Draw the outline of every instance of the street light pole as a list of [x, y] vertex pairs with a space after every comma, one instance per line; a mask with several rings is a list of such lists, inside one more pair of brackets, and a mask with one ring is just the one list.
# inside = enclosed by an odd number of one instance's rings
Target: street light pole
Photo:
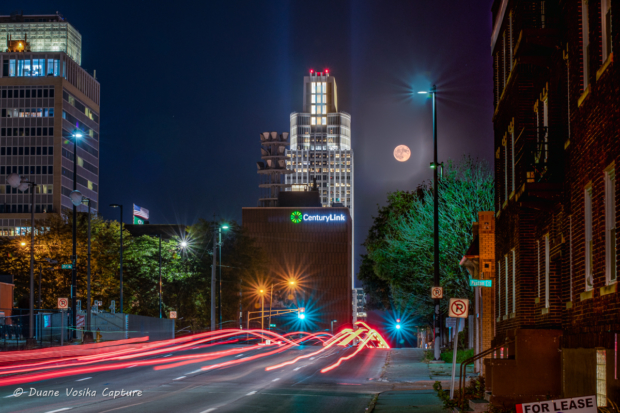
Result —
[[214, 331], [216, 326], [215, 307], [216, 276], [217, 256], [217, 234], [214, 226], [213, 231], [213, 260], [212, 264], [211, 285], [211, 293], [210, 291], [211, 299], [211, 331]]
[[93, 341], [93, 336], [91, 331], [91, 200], [88, 198], [82, 195], [80, 191], [75, 190], [70, 194], [70, 198], [75, 208], [80, 205], [86, 202], [88, 206], [88, 216], [87, 239], [87, 294], [86, 317], [86, 327], [82, 337], [83, 344], [84, 343]]
[[119, 207], [120, 209], [120, 313], [123, 314], [123, 204], [110, 204], [110, 207], [114, 208]]
[[[77, 297], [76, 298], [77, 288], [77, 270], [76, 266], [77, 260], [77, 207], [74, 203], [73, 207], [72, 232], [72, 273], [71, 294], [72, 316], [72, 337], [77, 339], [77, 332], [76, 328], [77, 322], [77, 307], [76, 303]], [[73, 191], [77, 191], [77, 165], [78, 161], [77, 150], [77, 139], [83, 136], [81, 133], [76, 131], [72, 134], [73, 140], [73, 187]]]
[[159, 317], [161, 320], [162, 316], [162, 256], [161, 252], [162, 244], [162, 234], [159, 234]]
[[[434, 172], [434, 246], [434, 287], [440, 287], [439, 249], [439, 218], [438, 205], [439, 201], [438, 194], [438, 170], [437, 166], [438, 162], [437, 137], [436, 97], [436, 87], [434, 84], [431, 89], [432, 99], [432, 113], [434, 152], [434, 160], [435, 168], [433, 168]], [[434, 346], [434, 354], [435, 360], [440, 360], [440, 353], [439, 338], [441, 334], [439, 327], [440, 323], [440, 300], [435, 298], [435, 322], [436, 338]]]
[[30, 187], [31, 195], [31, 227], [30, 264], [30, 291], [29, 314], [29, 335], [27, 341], [27, 347], [30, 348], [36, 346], [36, 340], [34, 337], [34, 264], [34, 244], [35, 240], [34, 236], [35, 228], [34, 216], [36, 184], [31, 182], [17, 174], [13, 173], [8, 176], [7, 183], [13, 188], [15, 188], [23, 192]]
[[218, 240], [219, 262], [219, 278], [218, 299], [218, 303], [219, 325], [219, 329], [222, 329], [222, 287], [221, 267], [222, 263], [221, 254], [221, 239], [222, 229], [220, 226], [218, 229]]

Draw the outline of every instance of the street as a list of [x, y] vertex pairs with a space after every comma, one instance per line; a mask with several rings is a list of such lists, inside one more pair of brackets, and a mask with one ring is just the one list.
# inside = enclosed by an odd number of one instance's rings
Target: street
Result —
[[[384, 349], [363, 349], [350, 361], [344, 362], [336, 369], [321, 374], [320, 370], [336, 362], [340, 357], [350, 355], [357, 348], [334, 346], [317, 355], [277, 369], [266, 372], [265, 368], [323, 349], [323, 347], [306, 345], [290, 348], [280, 353], [248, 360], [242, 360], [272, 351], [275, 346], [257, 346], [228, 344], [132, 359], [137, 363], [148, 360], [163, 361], [169, 357], [208, 354], [225, 350], [233, 350], [230, 356], [158, 370], [151, 366], [130, 366], [115, 370], [73, 375], [41, 381], [0, 387], [0, 412], [59, 412], [63, 411], [88, 412], [128, 411], [135, 412], [237, 412], [241, 411], [264, 412], [363, 412], [381, 384], [373, 381], [380, 377], [388, 352]], [[239, 362], [230, 366], [208, 370], [199, 370], [203, 367], [234, 361]], [[23, 388], [24, 393], [17, 398], [14, 394], [17, 388]], [[114, 398], [114, 392], [123, 392], [131, 394]], [[96, 365], [106, 366], [105, 361]]]

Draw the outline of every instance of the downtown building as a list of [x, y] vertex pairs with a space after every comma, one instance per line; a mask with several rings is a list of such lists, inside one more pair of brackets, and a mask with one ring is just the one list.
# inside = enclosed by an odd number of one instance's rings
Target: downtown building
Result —
[[550, 397], [571, 397], [596, 394], [598, 407], [609, 406], [608, 400], [620, 401], [620, 382], [618, 375], [617, 339], [620, 332], [620, 293], [618, 289], [618, 247], [616, 239], [618, 196], [619, 191], [615, 171], [620, 159], [620, 73], [614, 58], [620, 48], [620, 12], [620, 0], [525, 1], [495, 0], [492, 9], [494, 26], [491, 41], [494, 75], [495, 225], [494, 317], [493, 358], [485, 360], [486, 386], [496, 401], [527, 402]]
[[73, 134], [79, 131], [83, 137], [77, 141], [77, 189], [92, 201], [91, 206], [94, 211], [98, 211], [99, 165], [100, 86], [95, 77], [81, 67], [82, 40], [79, 32], [60, 15], [14, 15], [0, 17], [0, 236], [24, 235], [30, 228], [31, 195], [29, 191], [23, 192], [10, 188], [5, 178], [13, 172], [37, 184], [35, 199], [35, 219], [43, 219], [48, 213], [59, 213], [73, 206], [68, 196], [73, 191]]

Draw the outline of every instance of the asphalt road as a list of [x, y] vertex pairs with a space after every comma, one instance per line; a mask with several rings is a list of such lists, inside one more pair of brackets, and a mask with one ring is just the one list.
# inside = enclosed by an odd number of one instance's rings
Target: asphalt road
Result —
[[[343, 362], [339, 367], [326, 373], [320, 373], [321, 369], [352, 353], [356, 348], [332, 347], [316, 357], [271, 371], [265, 371], [266, 367], [321, 349], [316, 346], [300, 346], [280, 353], [230, 366], [206, 371], [198, 370], [204, 366], [217, 364], [230, 360], [241, 359], [270, 350], [274, 347], [248, 351], [221, 358], [157, 371], [151, 366], [137, 366], [117, 370], [75, 375], [36, 382], [0, 387], [0, 412], [142, 412], [153, 413], [162, 412], [213, 413], [228, 412], [284, 412], [288, 413], [317, 412], [363, 412], [374, 395], [383, 386], [376, 382], [385, 363], [388, 350], [376, 349], [364, 349], [351, 359]], [[174, 355], [204, 353], [242, 347], [238, 345], [224, 345], [215, 347], [175, 352]], [[123, 391], [128, 392], [135, 391], [132, 396], [114, 397], [108, 394]], [[88, 395], [67, 395], [67, 391], [87, 391]], [[12, 393], [20, 386], [25, 393], [16, 398]], [[165, 358], [165, 354], [156, 358]]]

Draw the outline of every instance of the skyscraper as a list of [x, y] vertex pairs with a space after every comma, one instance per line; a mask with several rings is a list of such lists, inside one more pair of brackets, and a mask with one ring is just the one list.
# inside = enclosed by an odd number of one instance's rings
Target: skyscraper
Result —
[[338, 112], [337, 89], [335, 77], [329, 75], [329, 70], [325, 69], [322, 73], [310, 70], [309, 76], [304, 76], [303, 91], [303, 112], [292, 112], [290, 119], [290, 148], [287, 152], [287, 168], [295, 172], [286, 176], [285, 182], [292, 186], [286, 190], [306, 190], [316, 178], [323, 207], [336, 206], [344, 206], [349, 208], [351, 217], [354, 223], [354, 199], [353, 195], [354, 179], [354, 159], [351, 144], [351, 115], [345, 112]]
[[352, 216], [354, 211], [353, 184], [353, 153], [351, 147], [351, 115], [345, 112], [338, 112], [336, 79], [327, 70], [318, 73], [311, 70], [310, 75], [304, 77], [303, 112], [295, 112], [291, 114], [290, 132], [291, 137], [290, 148], [287, 152], [287, 167], [295, 173], [286, 176], [286, 183], [292, 185], [291, 190], [305, 190], [315, 177], [319, 185], [322, 205], [326, 207], [337, 203], [349, 208]]
[[0, 235], [11, 236], [24, 234], [30, 226], [30, 200], [29, 189], [24, 193], [11, 188], [6, 181], [6, 175], [17, 173], [38, 185], [35, 200], [35, 219], [44, 218], [46, 213], [59, 213], [64, 208], [73, 208], [68, 196], [73, 189], [73, 134], [79, 132], [82, 136], [77, 143], [77, 189], [91, 200], [91, 208], [98, 211], [99, 159], [99, 112], [100, 86], [95, 77], [81, 67], [81, 34], [60, 15], [13, 15], [0, 17]]

